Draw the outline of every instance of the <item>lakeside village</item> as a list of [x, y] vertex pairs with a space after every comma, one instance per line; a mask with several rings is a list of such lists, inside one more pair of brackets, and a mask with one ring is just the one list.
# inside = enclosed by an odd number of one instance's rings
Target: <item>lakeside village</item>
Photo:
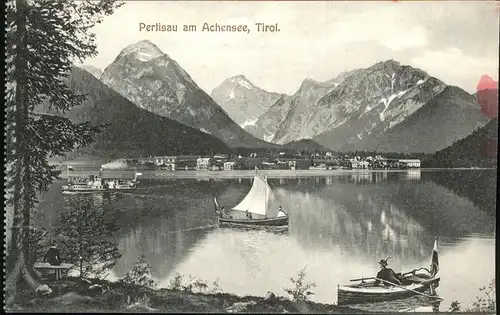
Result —
[[345, 155], [335, 155], [331, 152], [322, 153], [316, 153], [309, 156], [299, 155], [294, 155], [284, 152], [279, 152], [273, 156], [269, 154], [267, 155], [260, 155], [252, 152], [249, 156], [220, 154], [215, 154], [212, 156], [182, 155], [176, 156], [158, 156], [146, 158], [130, 159], [127, 160], [127, 165], [149, 169], [157, 169], [174, 171], [191, 170], [205, 170], [220, 171], [243, 170], [252, 170], [256, 167], [263, 170], [322, 170], [345, 169], [412, 169], [421, 167], [421, 163], [420, 159], [406, 159], [390, 158], [379, 155], [362, 157], [358, 155], [353, 156]]

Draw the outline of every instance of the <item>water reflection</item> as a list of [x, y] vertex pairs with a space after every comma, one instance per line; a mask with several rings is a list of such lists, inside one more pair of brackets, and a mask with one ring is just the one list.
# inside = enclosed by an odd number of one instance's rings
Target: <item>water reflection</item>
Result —
[[407, 170], [405, 173], [401, 173], [403, 174], [402, 178], [404, 179], [411, 180], [420, 180], [421, 178], [421, 170]]
[[[345, 173], [334, 176], [303, 178], [273, 178], [269, 180], [278, 198], [269, 205], [274, 216], [279, 203], [290, 214], [290, 232], [286, 235], [254, 231], [218, 230], [214, 211], [213, 194], [217, 195], [220, 203], [228, 208], [234, 206], [246, 195], [251, 185], [251, 179], [230, 179], [205, 181], [170, 179], [141, 181], [141, 187], [132, 193], [108, 194], [91, 194], [81, 197], [60, 194], [60, 187], [42, 198], [36, 220], [40, 224], [57, 225], [57, 213], [63, 209], [65, 204], [77, 198], [90, 198], [95, 206], [107, 211], [115, 211], [121, 227], [118, 237], [122, 255], [113, 271], [115, 278], [123, 276], [136, 262], [140, 254], [144, 254], [161, 284], [165, 287], [175, 272], [194, 276], [210, 282], [218, 279], [223, 291], [241, 294], [263, 295], [270, 290], [284, 296], [283, 288], [289, 284], [288, 278], [296, 275], [297, 271], [307, 265], [307, 279], [317, 283], [313, 300], [320, 302], [336, 302], [336, 284], [348, 283], [349, 279], [376, 274], [380, 257], [391, 257], [391, 267], [398, 270], [428, 266], [434, 236], [440, 236], [440, 255], [443, 277], [439, 290], [448, 305], [453, 300], [458, 300], [465, 306], [478, 293], [477, 289], [490, 282], [494, 275], [494, 239], [485, 241], [484, 236], [495, 237], [495, 213], [481, 210], [480, 204], [486, 204], [484, 197], [474, 200], [470, 197], [479, 193], [452, 190], [454, 179], [463, 179], [465, 175], [437, 175], [432, 172], [409, 171], [405, 172], [373, 172]], [[467, 179], [468, 187], [484, 187]], [[484, 270], [479, 274], [471, 275], [469, 270]], [[484, 178], [483, 183], [492, 181]]]
[[378, 200], [359, 191], [331, 187], [316, 190], [315, 193], [291, 191], [280, 189], [277, 194], [283, 201], [285, 209], [289, 209], [290, 216], [290, 235], [298, 240], [301, 245], [306, 248], [321, 248], [325, 251], [337, 246], [341, 252], [356, 256], [360, 259], [376, 262], [377, 258], [390, 256], [394, 258], [396, 263], [401, 264], [423, 260], [423, 255], [427, 255], [433, 236], [426, 233], [424, 229], [417, 221], [406, 215], [396, 206], [385, 200]]

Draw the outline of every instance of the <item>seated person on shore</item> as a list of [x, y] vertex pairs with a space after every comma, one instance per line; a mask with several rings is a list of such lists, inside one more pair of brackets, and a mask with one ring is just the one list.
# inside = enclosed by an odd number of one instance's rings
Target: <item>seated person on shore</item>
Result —
[[282, 206], [279, 206], [278, 213], [277, 212], [277, 217], [283, 217], [288, 215], [283, 211]]
[[53, 240], [52, 243], [52, 245], [48, 250], [45, 256], [45, 262], [49, 263], [50, 265], [57, 266], [61, 265], [62, 262], [60, 257], [60, 253], [58, 249], [57, 250], [57, 245], [55, 240]]
[[[381, 259], [379, 262], [381, 269], [377, 274], [376, 278], [390, 282], [399, 285], [401, 285], [401, 283], [396, 274], [392, 269], [388, 268], [387, 267], [388, 263], [387, 262], [390, 257], [386, 259]], [[378, 285], [381, 281], [385, 286], [390, 286], [391, 284], [382, 281], [376, 280], [374, 285]]]
[[248, 212], [248, 210], [245, 211], [246, 217], [246, 219], [252, 219], [252, 214]]

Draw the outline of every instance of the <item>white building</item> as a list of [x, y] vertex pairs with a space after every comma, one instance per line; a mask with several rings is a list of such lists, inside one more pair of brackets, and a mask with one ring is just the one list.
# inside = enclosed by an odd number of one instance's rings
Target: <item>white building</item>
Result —
[[399, 163], [403, 163], [407, 165], [410, 168], [420, 168], [421, 166], [421, 161], [418, 159], [401, 159], [400, 158]]
[[233, 170], [235, 165], [235, 162], [231, 161], [229, 162], [225, 162], [224, 165], [224, 170]]
[[171, 170], [176, 170], [177, 158], [176, 156], [158, 156], [154, 158], [154, 162], [157, 167], [165, 167]]
[[197, 170], [208, 170], [210, 165], [210, 158], [203, 158], [201, 157], [197, 159]]

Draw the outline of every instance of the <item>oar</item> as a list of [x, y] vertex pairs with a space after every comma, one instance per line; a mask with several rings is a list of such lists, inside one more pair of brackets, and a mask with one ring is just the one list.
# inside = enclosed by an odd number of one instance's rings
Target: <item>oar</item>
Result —
[[[402, 277], [406, 275], [411, 274], [415, 272], [423, 269], [424, 270], [428, 271], [430, 274], [430, 271], [426, 268], [422, 268], [415, 269], [411, 271], [404, 273], [401, 275]], [[359, 281], [368, 280], [377, 279], [374, 277], [370, 277], [366, 278], [362, 278], [349, 280], [352, 281]]]
[[415, 272], [421, 270], [425, 270], [430, 273], [430, 272], [427, 268], [421, 267], [422, 268], [415, 269], [411, 271], [404, 273], [401, 275], [403, 276], [414, 273]]
[[403, 286], [393, 283], [392, 282], [377, 278], [373, 278], [376, 280], [383, 281], [381, 282], [387, 283], [391, 285], [393, 285], [400, 288], [404, 289], [417, 294], [427, 297], [427, 298], [436, 299], [443, 301], [443, 299], [436, 296], [431, 296], [417, 291], [412, 289], [407, 288]]
[[359, 281], [368, 280], [377, 279], [374, 277], [370, 277], [368, 278], [353, 279], [349, 280], [352, 282], [355, 281]]

